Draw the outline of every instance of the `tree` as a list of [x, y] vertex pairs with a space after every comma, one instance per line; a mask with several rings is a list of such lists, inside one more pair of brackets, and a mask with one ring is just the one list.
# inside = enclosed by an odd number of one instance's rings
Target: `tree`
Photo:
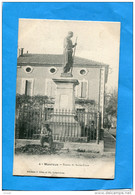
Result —
[[118, 93], [116, 89], [114, 90], [110, 93], [106, 93], [105, 96], [105, 107], [104, 111], [105, 109], [104, 116], [104, 127], [106, 128], [110, 128], [111, 126], [115, 121], [116, 124], [117, 112], [117, 101]]
[[16, 132], [15, 134], [16, 138], [23, 138], [27, 137], [32, 138], [33, 134], [37, 134], [40, 132], [41, 128], [42, 118], [45, 117], [44, 108], [45, 108], [45, 104], [53, 104], [53, 100], [49, 98], [46, 96], [36, 95], [38, 96], [30, 96], [17, 94], [16, 97], [16, 128]]
[[113, 90], [111, 93], [107, 94], [105, 94], [105, 114], [107, 115], [111, 115], [113, 117], [117, 117], [117, 100], [118, 94], [117, 90]]

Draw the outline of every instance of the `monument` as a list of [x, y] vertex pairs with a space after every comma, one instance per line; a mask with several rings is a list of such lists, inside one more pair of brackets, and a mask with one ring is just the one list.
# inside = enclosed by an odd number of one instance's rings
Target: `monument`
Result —
[[[67, 76], [71, 77], [72, 76], [73, 62], [74, 58], [73, 60], [75, 53], [75, 51], [77, 43], [75, 43], [73, 46], [71, 38], [73, 37], [73, 32], [71, 31], [69, 31], [67, 36], [65, 37], [64, 42], [64, 61], [63, 66], [64, 64], [63, 69], [63, 73], [60, 75], [63, 77], [69, 77]], [[74, 49], [74, 54], [73, 53], [73, 47]], [[77, 38], [76, 41], [77, 42]]]
[[49, 121], [54, 136], [59, 136], [64, 141], [78, 141], [78, 138], [82, 139], [81, 138], [81, 128], [79, 122], [75, 119], [76, 115], [75, 110], [75, 96], [74, 92], [75, 90], [75, 86], [79, 84], [78, 80], [74, 78], [73, 77], [72, 73], [73, 67], [73, 47], [75, 52], [76, 42], [73, 46], [71, 39], [73, 36], [73, 32], [70, 31], [67, 36], [64, 40], [64, 56], [63, 71], [60, 78], [56, 78], [52, 79], [56, 85], [56, 95], [54, 107], [54, 112], [51, 117]]

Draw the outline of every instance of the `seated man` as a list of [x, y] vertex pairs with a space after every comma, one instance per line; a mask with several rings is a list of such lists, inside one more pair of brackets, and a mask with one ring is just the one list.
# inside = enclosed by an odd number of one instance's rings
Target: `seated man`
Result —
[[51, 148], [52, 146], [52, 141], [53, 143], [52, 135], [52, 131], [49, 126], [49, 124], [44, 124], [42, 129], [41, 132], [41, 137], [40, 141], [43, 148], [45, 141], [47, 144], [48, 142]]

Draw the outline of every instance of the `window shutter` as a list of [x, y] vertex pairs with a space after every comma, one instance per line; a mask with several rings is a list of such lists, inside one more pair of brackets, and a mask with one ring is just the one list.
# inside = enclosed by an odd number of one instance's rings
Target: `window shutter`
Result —
[[51, 82], [51, 97], [55, 98], [56, 86], [54, 82], [52, 80]]
[[32, 81], [28, 81], [27, 90], [27, 95], [31, 96], [32, 94]]
[[79, 85], [77, 87], [77, 96], [78, 98], [81, 97], [81, 81], [79, 81]]
[[75, 89], [75, 97], [78, 97], [78, 86], [76, 86]]
[[25, 82], [25, 95], [27, 95], [28, 83], [27, 79]]
[[80, 80], [79, 81], [79, 85], [76, 86], [75, 91], [75, 96], [79, 98], [87, 98], [88, 84], [87, 79], [86, 81]]
[[87, 84], [87, 82], [82, 82], [81, 85], [81, 98], [86, 98]]
[[50, 83], [50, 96], [53, 97], [53, 84], [51, 80]]
[[21, 94], [25, 94], [25, 90], [26, 80], [22, 79]]
[[26, 80], [25, 83], [25, 95], [31, 96], [32, 94], [32, 81]]
[[50, 96], [51, 96], [51, 82], [52, 81], [48, 80], [47, 85], [47, 95]]
[[47, 79], [49, 80], [46, 80], [46, 95], [49, 97], [55, 97], [56, 87], [55, 83], [51, 80]]

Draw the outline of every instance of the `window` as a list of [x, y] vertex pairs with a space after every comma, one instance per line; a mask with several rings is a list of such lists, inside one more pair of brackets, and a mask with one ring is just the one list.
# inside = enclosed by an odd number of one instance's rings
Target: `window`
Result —
[[33, 79], [22, 79], [22, 88], [21, 86], [22, 94], [24, 94], [30, 96], [34, 95], [33, 94]]
[[32, 83], [31, 81], [26, 80], [25, 85], [25, 95], [29, 95], [30, 96], [31, 95]]
[[31, 73], [33, 69], [31, 66], [26, 66], [24, 69], [26, 73]]
[[75, 96], [79, 98], [84, 98], [84, 99], [88, 97], [88, 81], [86, 80], [80, 80], [79, 83], [80, 84], [76, 86], [75, 91]]
[[86, 72], [83, 68], [81, 71], [80, 69], [80, 74], [83, 75], [87, 74], [86, 73]]
[[55, 98], [56, 86], [57, 85], [53, 82], [54, 81], [50, 79], [46, 79], [45, 84], [45, 95], [49, 96], [47, 97], [51, 97]]
[[58, 70], [54, 67], [51, 67], [49, 70], [49, 71], [51, 74], [55, 74], [57, 71]]
[[80, 83], [81, 87], [81, 93], [80, 97], [82, 98], [86, 98], [87, 86], [87, 82], [82, 82]]
[[79, 73], [82, 77], [83, 76], [86, 75], [88, 71], [86, 71], [88, 70], [84, 68], [80, 70]]
[[31, 68], [29, 67], [27, 67], [26, 70], [26, 72], [29, 72], [27, 73], [31, 72]]

